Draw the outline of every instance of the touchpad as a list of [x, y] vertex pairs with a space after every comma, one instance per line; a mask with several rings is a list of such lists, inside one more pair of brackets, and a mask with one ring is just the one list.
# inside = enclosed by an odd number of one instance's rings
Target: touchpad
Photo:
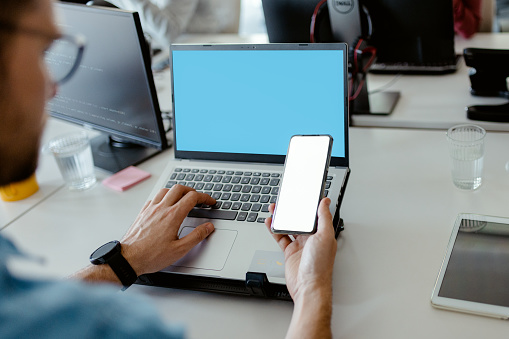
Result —
[[[185, 256], [171, 266], [205, 269], [219, 271], [223, 269], [227, 259], [237, 235], [237, 231], [233, 230], [216, 229], [214, 232], [196, 246]], [[192, 232], [195, 227], [189, 226], [185, 226], [180, 230], [179, 238], [182, 238]]]

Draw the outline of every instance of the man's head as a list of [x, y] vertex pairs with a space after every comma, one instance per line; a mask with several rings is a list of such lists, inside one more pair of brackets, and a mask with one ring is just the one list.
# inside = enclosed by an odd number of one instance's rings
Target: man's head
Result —
[[3, 0], [0, 15], [0, 186], [25, 179], [35, 171], [40, 140], [45, 120], [45, 104], [47, 99], [55, 94], [55, 85], [50, 81], [44, 61], [44, 52], [60, 34], [53, 20], [53, 5], [52, 0]]

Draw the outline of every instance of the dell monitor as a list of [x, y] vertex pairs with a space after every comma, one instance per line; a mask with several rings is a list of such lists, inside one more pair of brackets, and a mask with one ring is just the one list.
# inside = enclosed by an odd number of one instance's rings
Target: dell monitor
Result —
[[454, 24], [452, 0], [433, 0], [419, 1], [397, 0], [360, 0], [367, 9], [372, 23], [372, 34], [370, 42], [377, 50], [377, 63], [371, 67], [371, 72], [396, 73], [441, 74], [456, 71], [456, 64], [457, 60], [454, 48]]
[[[60, 30], [65, 34], [84, 35], [86, 42], [86, 47], [80, 64], [74, 76], [59, 88], [57, 95], [48, 103], [49, 115], [102, 132], [100, 136], [91, 140], [95, 166], [114, 173], [129, 166], [138, 164], [168, 147], [150, 64], [149, 50], [144, 38], [138, 13], [102, 7], [95, 7], [73, 4], [57, 3], [56, 7]], [[52, 54], [46, 56], [53, 65], [65, 64], [68, 56], [61, 54]]]

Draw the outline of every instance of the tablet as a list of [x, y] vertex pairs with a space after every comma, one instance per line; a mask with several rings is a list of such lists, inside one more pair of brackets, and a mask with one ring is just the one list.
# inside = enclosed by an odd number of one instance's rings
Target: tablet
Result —
[[432, 294], [432, 305], [439, 308], [488, 316], [504, 319], [509, 319], [509, 218], [497, 217], [472, 214], [459, 214], [455, 223], [444, 259]]

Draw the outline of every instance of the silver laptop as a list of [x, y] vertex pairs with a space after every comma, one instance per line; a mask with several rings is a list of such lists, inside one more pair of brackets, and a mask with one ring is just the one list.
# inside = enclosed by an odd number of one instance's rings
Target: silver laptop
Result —
[[[214, 224], [215, 231], [181, 260], [160, 272], [141, 277], [139, 282], [154, 285], [285, 298], [284, 255], [263, 223], [269, 215], [268, 205], [276, 200], [282, 175], [285, 156], [291, 136], [297, 134], [330, 134], [334, 141], [325, 194], [332, 199], [331, 212], [335, 217], [335, 227], [339, 232], [339, 210], [349, 174], [347, 69], [347, 45], [342, 43], [328, 44], [240, 44], [172, 45], [171, 52], [172, 87], [174, 120], [173, 129], [175, 158], [171, 159], [150, 196], [154, 196], [160, 188], [180, 184], [193, 187], [214, 197], [218, 203], [214, 206], [203, 206], [194, 208], [181, 226], [179, 236], [184, 236], [207, 220]], [[299, 213], [299, 206], [295, 206], [295, 213]]]

